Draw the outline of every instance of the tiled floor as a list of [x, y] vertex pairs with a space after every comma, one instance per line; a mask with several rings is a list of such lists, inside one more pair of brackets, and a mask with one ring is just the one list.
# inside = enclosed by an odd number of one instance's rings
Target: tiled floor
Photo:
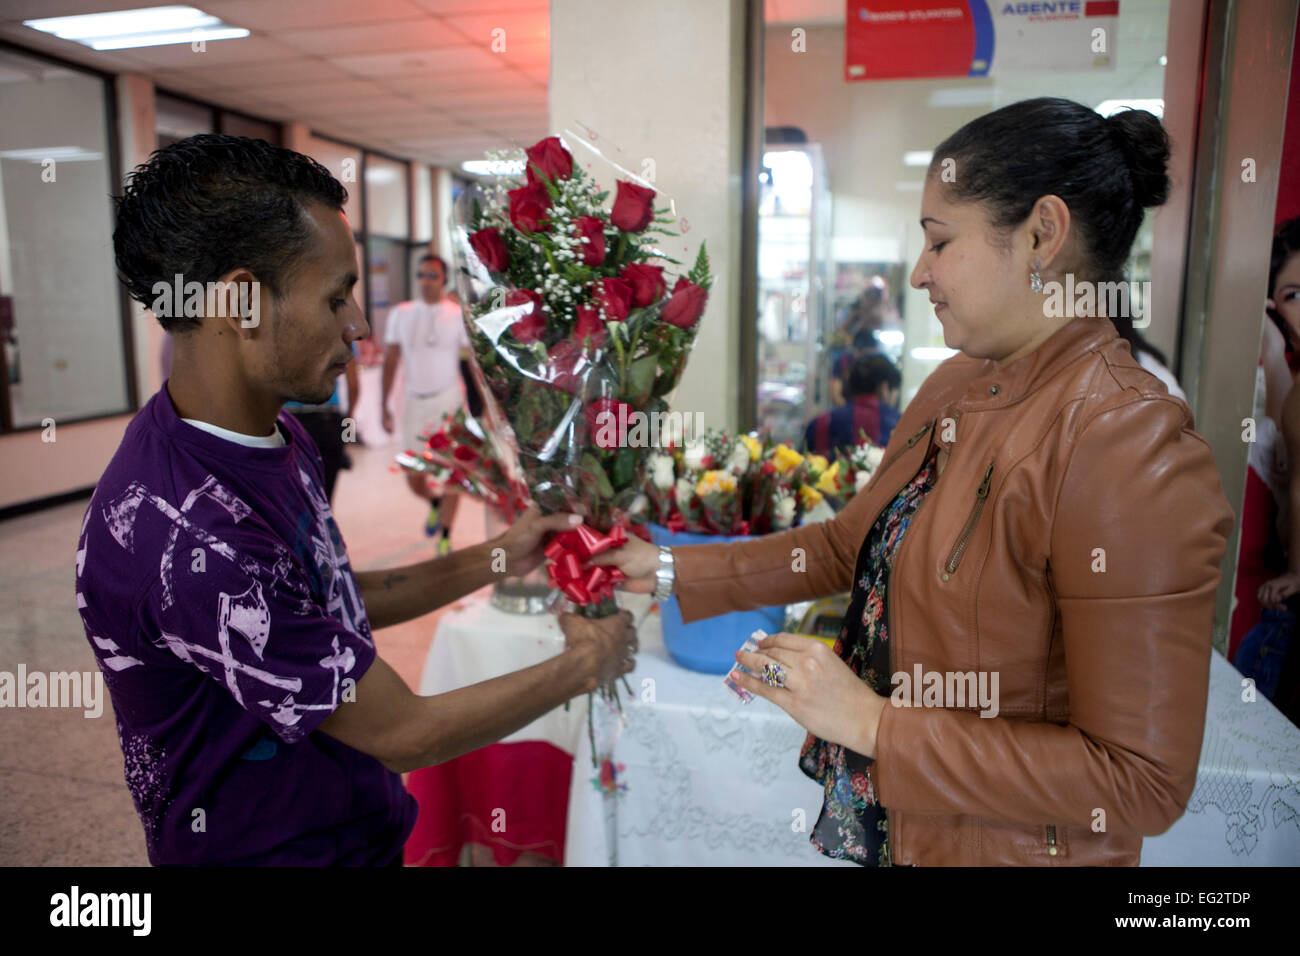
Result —
[[[72, 709], [0, 709], [0, 865], [147, 865], [142, 829], [126, 788], [110, 702], [105, 701], [102, 716], [91, 720]], [[73, 554], [86, 504], [85, 500], [0, 523], [0, 671], [16, 672], [20, 662], [30, 671], [93, 671], [96, 667], [75, 606]], [[433, 543], [421, 533], [427, 507], [407, 489], [404, 476], [388, 470], [397, 445], [376, 443], [384, 434], [377, 423], [377, 402], [367, 403], [374, 414], [359, 414], [359, 431], [371, 445], [352, 449], [354, 468], [340, 474], [334, 497], [334, 510], [355, 570], [379, 568], [415, 562], [433, 556]], [[436, 625], [437, 613], [375, 634], [379, 653], [415, 689]], [[473, 502], [462, 501], [453, 532], [453, 545], [462, 547], [484, 539], [484, 511]]]

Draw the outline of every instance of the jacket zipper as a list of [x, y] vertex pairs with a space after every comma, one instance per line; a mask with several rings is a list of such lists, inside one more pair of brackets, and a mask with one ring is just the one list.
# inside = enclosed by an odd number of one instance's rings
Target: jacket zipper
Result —
[[[888, 659], [891, 679], [896, 670], [894, 649], [896, 633], [894, 625], [894, 606], [890, 598], [892, 593], [893, 571], [897, 559], [901, 558], [901, 548], [906, 545], [908, 539], [905, 533], [895, 562], [890, 563], [886, 591], [885, 602], [887, 610], [889, 633]], [[908, 439], [906, 446], [890, 458], [889, 462], [881, 466], [881, 473], [888, 464], [892, 464], [904, 450], [912, 448], [934, 425], [936, 421], [932, 421]], [[898, 835], [898, 819], [895, 815], [889, 819], [890, 859], [891, 863], [895, 863]], [[916, 475], [914, 474], [888, 500], [876, 515], [868, 529], [868, 534], [886, 508]], [[913, 515], [913, 521], [930, 496], [928, 493], [918, 505]], [[918, 466], [917, 473], [921, 470]]]
[[[911, 449], [923, 436], [933, 428], [936, 421], [932, 420], [919, 430], [907, 440], [903, 447], [897, 451], [881, 464], [872, 476], [873, 481], [877, 479], [907, 451]], [[880, 516], [878, 512], [876, 519]]]
[[976, 502], [959, 538], [954, 546], [945, 566], [945, 571], [950, 574], [956, 571], [961, 561], [971, 536], [978, 522], [988, 495], [994, 467], [994, 463], [990, 461], [982, 481], [976, 493]]
[[1046, 830], [1046, 839], [1049, 855], [1056, 856], [1058, 852], [1057, 833], [1057, 829], [1055, 825], [1047, 825]]

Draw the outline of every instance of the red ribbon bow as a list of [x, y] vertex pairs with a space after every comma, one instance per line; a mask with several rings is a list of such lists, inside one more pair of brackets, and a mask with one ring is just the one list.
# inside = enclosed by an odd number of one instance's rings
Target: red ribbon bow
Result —
[[623, 525], [615, 526], [608, 535], [602, 535], [584, 524], [575, 529], [558, 533], [543, 551], [549, 560], [548, 575], [552, 586], [558, 588], [571, 600], [580, 605], [596, 603], [612, 596], [615, 584], [625, 579], [623, 573], [617, 567], [597, 566], [583, 569], [583, 564], [595, 555], [618, 547], [626, 542], [627, 536]]

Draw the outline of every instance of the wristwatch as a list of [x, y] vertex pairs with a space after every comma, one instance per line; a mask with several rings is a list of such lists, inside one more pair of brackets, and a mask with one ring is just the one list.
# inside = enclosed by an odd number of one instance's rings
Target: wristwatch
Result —
[[658, 549], [658, 562], [655, 573], [656, 585], [653, 595], [654, 599], [661, 601], [669, 597], [672, 593], [675, 580], [675, 570], [671, 548], [661, 545]]

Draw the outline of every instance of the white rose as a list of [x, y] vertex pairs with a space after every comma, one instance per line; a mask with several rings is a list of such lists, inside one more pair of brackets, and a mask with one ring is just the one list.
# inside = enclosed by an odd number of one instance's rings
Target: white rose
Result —
[[693, 482], [688, 478], [678, 478], [676, 483], [675, 494], [675, 498], [679, 509], [683, 511], [687, 510], [694, 495], [695, 487]]
[[670, 456], [656, 455], [652, 461], [653, 475], [653, 482], [656, 488], [665, 491], [672, 489], [675, 483], [674, 462]]
[[865, 465], [868, 471], [874, 471], [879, 465], [883, 459], [885, 450], [881, 447], [872, 445], [866, 452], [865, 457]]
[[744, 444], [738, 441], [732, 448], [729, 459], [727, 463], [727, 469], [737, 475], [744, 474], [749, 467], [751, 462], [749, 450]]
[[870, 481], [871, 475], [868, 471], [859, 470], [855, 474], [854, 485], [855, 483], [855, 492], [861, 492]]
[[777, 501], [775, 512], [775, 523], [778, 528], [783, 529], [788, 529], [792, 525], [796, 508], [796, 504], [792, 496], [784, 496]]
[[685, 445], [684, 450], [684, 463], [687, 468], [694, 470], [698, 470], [703, 469], [703, 459], [708, 455], [708, 448], [704, 441], [693, 441]]

